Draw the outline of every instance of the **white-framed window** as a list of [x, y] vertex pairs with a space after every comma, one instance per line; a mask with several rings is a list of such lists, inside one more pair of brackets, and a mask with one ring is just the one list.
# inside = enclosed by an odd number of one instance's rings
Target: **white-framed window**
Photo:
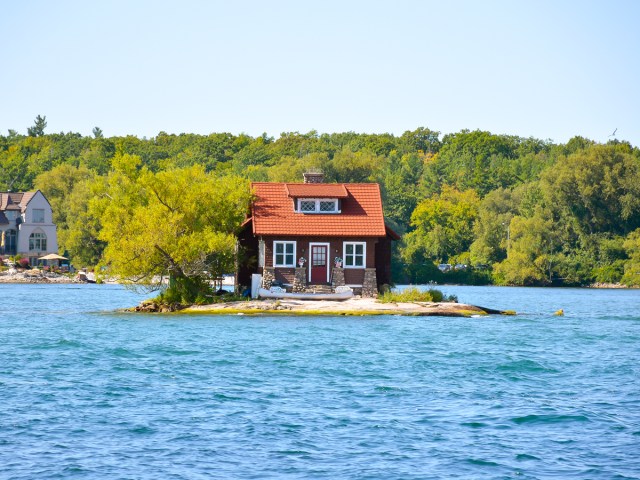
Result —
[[339, 207], [339, 203], [337, 199], [328, 199], [325, 198], [321, 199], [297, 199], [297, 211], [301, 213], [340, 213]]
[[33, 209], [33, 223], [44, 223], [45, 221], [45, 216], [44, 209]]
[[29, 251], [47, 251], [47, 236], [43, 233], [35, 232], [30, 235], [29, 240]]
[[338, 209], [338, 204], [337, 200], [331, 199], [326, 199], [324, 200], [319, 200], [318, 204], [318, 208], [319, 212], [324, 213], [335, 213]]
[[343, 242], [343, 258], [344, 268], [366, 268], [366, 242]]
[[296, 251], [296, 241], [273, 241], [273, 267], [295, 267]]
[[299, 200], [299, 211], [305, 213], [315, 213], [316, 209], [316, 204], [315, 200]]

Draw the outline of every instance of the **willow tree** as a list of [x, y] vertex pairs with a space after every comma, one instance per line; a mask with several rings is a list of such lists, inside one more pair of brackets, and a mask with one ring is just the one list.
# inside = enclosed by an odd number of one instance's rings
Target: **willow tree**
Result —
[[250, 200], [250, 190], [246, 181], [234, 176], [218, 177], [205, 173], [203, 166], [196, 166], [153, 173], [140, 166], [139, 159], [132, 157], [114, 160], [115, 169], [108, 178], [104, 194], [96, 200], [95, 208], [100, 209], [102, 227], [100, 238], [107, 243], [104, 253], [104, 261], [109, 267], [110, 274], [134, 285], [143, 285], [151, 289], [161, 288], [163, 279], [170, 278], [165, 298], [186, 303], [202, 298], [211, 291], [210, 282], [224, 273], [233, 271], [235, 255], [235, 234], [246, 214]]

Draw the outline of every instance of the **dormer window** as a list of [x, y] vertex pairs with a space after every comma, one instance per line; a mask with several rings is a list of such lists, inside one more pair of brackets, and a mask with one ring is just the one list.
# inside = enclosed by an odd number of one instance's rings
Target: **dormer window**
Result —
[[333, 213], [337, 212], [338, 208], [338, 201], [334, 199], [329, 199], [331, 200], [320, 200], [319, 203], [319, 211], [325, 213]]
[[316, 201], [314, 200], [299, 200], [299, 211], [305, 213], [315, 213], [316, 211]]
[[321, 199], [297, 199], [297, 207], [296, 211], [300, 213], [340, 213], [340, 208], [338, 199], [329, 199], [323, 198]]

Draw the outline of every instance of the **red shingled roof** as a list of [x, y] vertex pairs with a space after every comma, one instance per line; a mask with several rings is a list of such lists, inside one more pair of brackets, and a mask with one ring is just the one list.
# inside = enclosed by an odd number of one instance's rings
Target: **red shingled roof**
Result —
[[[301, 190], [302, 184], [269, 183], [260, 182], [251, 184], [256, 197], [252, 207], [253, 233], [257, 235], [341, 236], [368, 237], [384, 237], [387, 233], [384, 221], [380, 189], [378, 184], [307, 184]], [[294, 208], [294, 200], [291, 195], [292, 185], [297, 197], [300, 192], [315, 192], [308, 197], [327, 198], [329, 196], [321, 193], [345, 191], [348, 196], [342, 197], [341, 213], [335, 214], [315, 214], [295, 213]], [[329, 198], [341, 198], [336, 193]]]
[[347, 198], [349, 195], [344, 184], [305, 183], [289, 183], [284, 185], [289, 197], [296, 198]]

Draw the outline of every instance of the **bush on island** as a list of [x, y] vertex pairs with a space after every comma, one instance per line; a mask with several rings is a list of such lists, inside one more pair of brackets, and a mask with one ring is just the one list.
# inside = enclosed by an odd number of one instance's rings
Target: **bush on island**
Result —
[[457, 302], [457, 298], [453, 295], [445, 297], [441, 291], [436, 289], [430, 289], [423, 291], [415, 287], [409, 287], [400, 292], [387, 291], [378, 296], [379, 301], [383, 303], [421, 302]]

